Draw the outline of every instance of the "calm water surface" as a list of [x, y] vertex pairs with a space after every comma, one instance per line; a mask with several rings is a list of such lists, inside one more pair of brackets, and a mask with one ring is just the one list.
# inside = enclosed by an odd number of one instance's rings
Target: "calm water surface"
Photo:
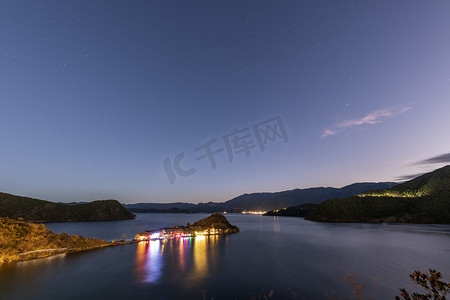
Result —
[[[327, 299], [327, 295], [338, 298], [351, 299], [353, 291], [350, 284], [342, 281], [346, 274], [354, 274], [358, 282], [366, 287], [363, 292], [366, 300], [375, 292], [377, 299], [393, 299], [401, 286], [413, 291], [414, 286], [409, 279], [409, 274], [415, 270], [438, 269], [450, 280], [450, 225], [370, 224], [345, 224], [308, 222], [300, 218], [279, 218], [234, 214], [227, 214], [228, 221], [242, 229], [240, 233], [231, 235], [146, 242], [59, 256], [40, 260], [9, 264], [0, 266], [0, 300], [27, 299], [210, 299], [249, 299], [267, 295], [272, 291], [276, 299]], [[111, 222], [52, 223], [46, 226], [56, 232], [64, 232], [109, 240], [120, 239], [124, 233], [129, 238], [144, 230], [190, 223], [207, 216], [202, 214], [138, 214], [136, 220]]]

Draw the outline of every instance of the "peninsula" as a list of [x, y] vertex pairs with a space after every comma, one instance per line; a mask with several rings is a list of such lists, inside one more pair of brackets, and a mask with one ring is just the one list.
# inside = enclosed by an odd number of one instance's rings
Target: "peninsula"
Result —
[[90, 238], [74, 235], [70, 235], [66, 233], [54, 233], [50, 230], [46, 228], [44, 224], [35, 224], [18, 220], [0, 217], [0, 264], [4, 263], [29, 260], [47, 257], [59, 254], [113, 246], [129, 243], [124, 241], [116, 242], [108, 242], [103, 240]]
[[163, 228], [145, 231], [140, 233], [135, 236], [135, 240], [141, 241], [145, 240], [162, 239], [167, 239], [179, 237], [193, 237], [198, 236], [221, 235], [239, 232], [239, 228], [229, 223], [225, 216], [219, 213], [216, 213], [208, 217], [200, 220], [192, 224], [192, 225], [188, 223], [186, 226], [179, 226]]

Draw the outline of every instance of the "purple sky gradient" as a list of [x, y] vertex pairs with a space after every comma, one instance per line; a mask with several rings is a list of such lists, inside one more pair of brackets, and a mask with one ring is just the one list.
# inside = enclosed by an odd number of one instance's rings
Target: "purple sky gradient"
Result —
[[[244, 193], [324, 186], [338, 187], [361, 181], [392, 181], [404, 176], [426, 172], [450, 163], [446, 161], [417, 163], [450, 152], [450, 2], [446, 1], [239, 1], [8, 1], [0, 5], [0, 191], [62, 202], [114, 198], [126, 203], [145, 202], [190, 202], [223, 201]], [[288, 142], [279, 137], [267, 143], [263, 152], [259, 146], [252, 125], [280, 116]], [[224, 139], [235, 130], [248, 134], [249, 152], [236, 152], [230, 160]], [[195, 173], [184, 177], [175, 172], [175, 181], [170, 185], [163, 161], [168, 157], [171, 162], [181, 153], [186, 153], [179, 166], [184, 170], [195, 169]], [[215, 155], [216, 169], [212, 168], [208, 159], [195, 159], [205, 153], [194, 150], [214, 139], [213, 150], [225, 149]]]

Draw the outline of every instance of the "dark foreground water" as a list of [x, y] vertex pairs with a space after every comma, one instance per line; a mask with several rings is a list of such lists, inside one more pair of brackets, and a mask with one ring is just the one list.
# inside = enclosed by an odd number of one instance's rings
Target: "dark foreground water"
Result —
[[[376, 293], [375, 299], [393, 299], [401, 286], [413, 291], [415, 286], [410, 282], [409, 275], [414, 270], [439, 269], [450, 282], [450, 225], [368, 224], [345, 224], [308, 222], [300, 218], [278, 218], [249, 215], [227, 214], [229, 221], [242, 229], [240, 233], [222, 237], [208, 237], [146, 242], [59, 256], [40, 260], [10, 264], [0, 266], [0, 300], [27, 299], [212, 299], [263, 299], [272, 292], [275, 299], [352, 299], [352, 283], [342, 281], [346, 274], [354, 274], [358, 283], [366, 287], [363, 291], [365, 299], [371, 299], [371, 294]], [[207, 216], [199, 214], [139, 214], [136, 220], [112, 222], [52, 223], [46, 226], [57, 232], [65, 232], [110, 240], [120, 239], [123, 234], [130, 238], [136, 233], [147, 229], [186, 224]]]

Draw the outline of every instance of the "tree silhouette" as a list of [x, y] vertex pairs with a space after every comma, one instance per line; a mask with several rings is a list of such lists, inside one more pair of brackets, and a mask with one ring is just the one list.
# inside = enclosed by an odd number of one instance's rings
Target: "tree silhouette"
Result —
[[441, 273], [433, 269], [429, 269], [430, 276], [419, 271], [414, 271], [414, 273], [410, 275], [411, 280], [420, 285], [428, 292], [425, 294], [413, 293], [412, 296], [404, 289], [400, 289], [401, 293], [400, 296], [396, 296], [395, 299], [398, 300], [404, 299], [407, 300], [425, 300], [429, 299], [440, 300], [447, 300], [446, 295], [450, 293], [450, 284], [439, 280], [442, 278]]

